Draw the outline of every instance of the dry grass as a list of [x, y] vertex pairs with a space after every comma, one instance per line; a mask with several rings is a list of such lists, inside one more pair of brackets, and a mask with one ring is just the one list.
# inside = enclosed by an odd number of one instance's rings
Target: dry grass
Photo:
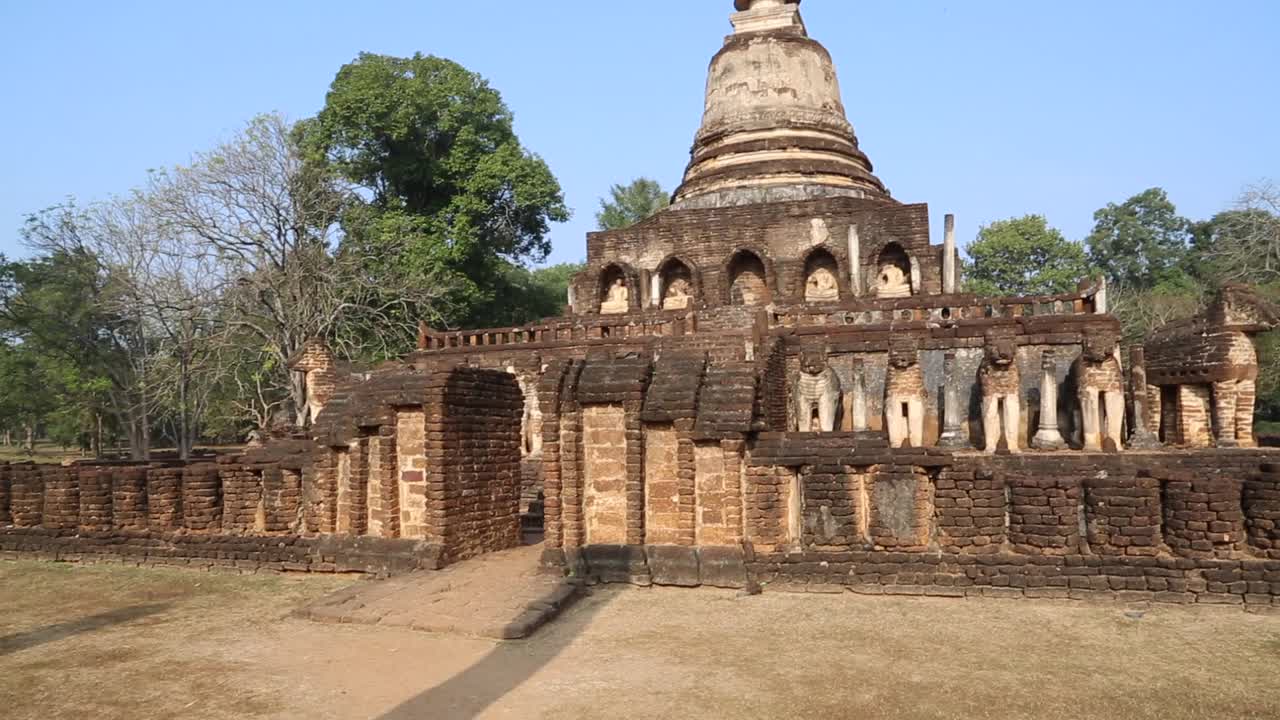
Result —
[[71, 461], [85, 459], [89, 457], [73, 449], [68, 449], [43, 441], [37, 441], [33, 453], [20, 445], [0, 446], [0, 461], [7, 462], [32, 462], [50, 464], [58, 464], [64, 461]]
[[1280, 617], [1247, 614], [1237, 609], [1160, 607], [1020, 601], [979, 601], [774, 594], [742, 599], [727, 591], [600, 589], [529, 642], [506, 644], [367, 627], [325, 625], [284, 618], [291, 608], [352, 580], [344, 578], [241, 576], [123, 567], [77, 567], [13, 562], [0, 566], [0, 705], [6, 718], [378, 718], [390, 720], [425, 718], [844, 718], [1228, 719], [1280, 717]]
[[261, 717], [281, 710], [282, 698], [250, 689], [227, 688], [237, 677], [236, 646], [277, 625], [291, 606], [351, 582], [350, 577], [292, 579], [280, 576], [245, 576], [166, 569], [11, 562], [0, 563], [0, 703], [9, 718]]

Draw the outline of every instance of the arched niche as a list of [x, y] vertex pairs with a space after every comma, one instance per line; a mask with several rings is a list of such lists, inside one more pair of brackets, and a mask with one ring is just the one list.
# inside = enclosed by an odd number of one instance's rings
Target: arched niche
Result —
[[830, 302], [838, 302], [840, 298], [840, 271], [838, 262], [831, 252], [823, 248], [817, 248], [807, 256], [804, 266], [804, 278], [803, 293], [805, 302], [813, 303]]
[[911, 297], [916, 291], [912, 258], [898, 242], [890, 242], [885, 244], [877, 257], [871, 284], [874, 296], [881, 298], [898, 298]]
[[629, 273], [622, 267], [616, 264], [611, 264], [603, 269], [600, 276], [599, 294], [600, 302], [599, 310], [600, 314], [623, 314], [631, 311], [635, 292], [635, 288]]
[[742, 249], [732, 255], [726, 266], [728, 282], [728, 304], [744, 306], [765, 305], [771, 301], [766, 265], [759, 255], [750, 250]]
[[694, 304], [698, 295], [697, 277], [690, 265], [679, 258], [673, 257], [664, 261], [658, 268], [660, 308], [664, 310], [686, 310]]

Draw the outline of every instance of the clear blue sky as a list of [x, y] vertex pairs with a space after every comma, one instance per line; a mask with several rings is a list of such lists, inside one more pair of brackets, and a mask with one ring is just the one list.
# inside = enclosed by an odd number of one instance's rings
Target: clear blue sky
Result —
[[[178, 2], [5, 0], [0, 6], [0, 86], [4, 93], [0, 252], [17, 253], [21, 216], [74, 195], [84, 203], [140, 184], [148, 168], [177, 164], [229, 134], [257, 112], [277, 110], [297, 119], [317, 112], [336, 69], [362, 51], [406, 55], [419, 51], [451, 58], [487, 77], [512, 107], [523, 143], [546, 159], [564, 188], [575, 219], [554, 229], [554, 261], [580, 260], [598, 200], [611, 183], [650, 174], [670, 189], [678, 183], [701, 112], [705, 67], [729, 29], [730, 0], [571, 0], [261, 1]], [[1031, 212], [1042, 213], [1075, 240], [1088, 233], [1093, 210], [1157, 184], [1166, 188], [1185, 216], [1206, 217], [1228, 206], [1244, 185], [1268, 177], [1280, 180], [1280, 3], [1273, 0], [1086, 0], [1054, 3], [1025, 0], [809, 0], [802, 6], [811, 33], [832, 50], [850, 117], [880, 176], [901, 201], [930, 203], [938, 243], [943, 213], [956, 212], [962, 242], [970, 240], [981, 223]]]

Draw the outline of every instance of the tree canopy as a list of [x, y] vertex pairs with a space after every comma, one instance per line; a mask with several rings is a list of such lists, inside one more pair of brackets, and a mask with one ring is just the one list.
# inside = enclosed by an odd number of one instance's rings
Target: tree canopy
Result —
[[981, 227], [977, 239], [965, 249], [972, 262], [965, 279], [970, 292], [986, 295], [1042, 295], [1063, 293], [1074, 290], [1079, 280], [1088, 275], [1088, 264], [1083, 248], [1077, 243], [1067, 240], [1060, 231], [1048, 225], [1046, 218], [1040, 215], [1026, 216], [999, 221]]
[[609, 199], [600, 199], [600, 208], [596, 215], [598, 230], [614, 230], [626, 228], [643, 220], [670, 205], [670, 196], [661, 187], [657, 181], [641, 177], [626, 185], [616, 184], [611, 187]]
[[514, 290], [509, 284], [511, 266], [543, 260], [549, 251], [549, 225], [569, 219], [561, 187], [543, 160], [523, 147], [514, 131], [512, 114], [498, 93], [481, 76], [449, 60], [419, 54], [407, 59], [366, 53], [340, 69], [317, 116], [300, 124], [297, 131], [313, 165], [330, 167], [360, 190], [342, 219], [347, 242], [376, 250], [391, 242], [404, 245], [394, 253], [382, 252], [383, 261], [449, 287], [452, 299], [441, 319], [445, 324], [471, 324], [487, 320], [483, 311]]
[[1179, 283], [1186, 271], [1185, 263], [1191, 238], [1192, 223], [1178, 214], [1175, 206], [1162, 188], [1151, 188], [1119, 204], [1112, 203], [1094, 213], [1095, 227], [1087, 239], [1090, 262], [1116, 285], [1136, 290], [1152, 288], [1163, 283]]

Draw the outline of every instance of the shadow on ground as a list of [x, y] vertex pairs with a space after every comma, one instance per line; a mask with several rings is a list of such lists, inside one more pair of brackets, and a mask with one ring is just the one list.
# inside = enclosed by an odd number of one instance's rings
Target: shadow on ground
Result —
[[528, 640], [500, 643], [477, 662], [448, 680], [408, 700], [381, 716], [376, 720], [423, 720], [429, 718], [474, 718], [505, 695], [518, 687], [553, 660], [590, 626], [592, 619], [609, 604], [613, 596], [603, 598], [587, 596]]
[[133, 621], [163, 612], [173, 606], [171, 602], [137, 605], [108, 611], [76, 620], [51, 625], [31, 631], [0, 637], [0, 656], [6, 655], [40, 645], [61, 640], [78, 635]]

